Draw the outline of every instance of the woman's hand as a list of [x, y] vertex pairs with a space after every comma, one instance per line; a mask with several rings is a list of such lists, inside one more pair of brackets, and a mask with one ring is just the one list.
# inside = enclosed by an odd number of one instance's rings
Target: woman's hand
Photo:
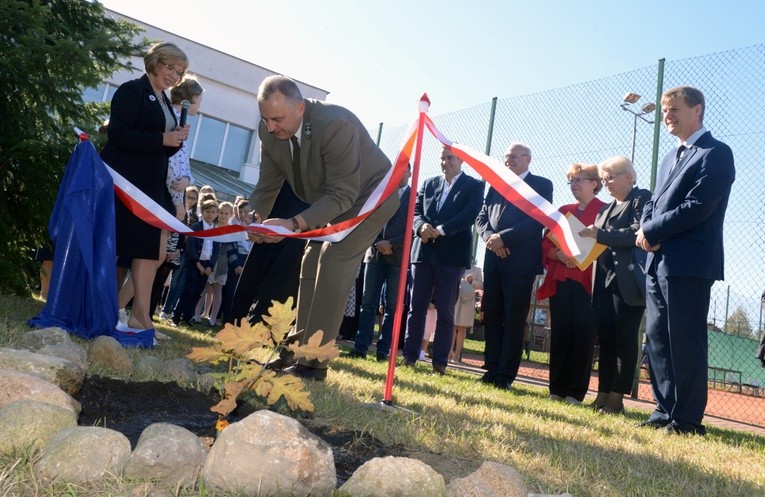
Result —
[[588, 237], [592, 238], [597, 239], [597, 234], [599, 229], [593, 225], [590, 225], [579, 232], [578, 234], [583, 237]]
[[188, 138], [190, 128], [190, 124], [183, 127], [184, 128], [177, 127], [172, 131], [163, 133], [163, 145], [169, 147], [177, 147], [181, 146], [183, 142]]

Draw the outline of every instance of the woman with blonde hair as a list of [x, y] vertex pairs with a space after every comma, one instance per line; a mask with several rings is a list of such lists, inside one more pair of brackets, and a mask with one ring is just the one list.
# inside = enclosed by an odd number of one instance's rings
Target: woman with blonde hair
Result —
[[[179, 127], [165, 91], [176, 85], [182, 78], [188, 66], [188, 58], [180, 48], [170, 43], [161, 43], [151, 46], [144, 58], [146, 74], [139, 78], [122, 84], [116, 91], [112, 100], [106, 144], [101, 154], [104, 161], [136, 187], [174, 215], [175, 209], [166, 186], [168, 158], [176, 154], [188, 136], [189, 127]], [[127, 322], [128, 333], [139, 338], [135, 344], [151, 347], [154, 331], [151, 316], [150, 301], [152, 285], [157, 268], [165, 258], [167, 232], [149, 225], [129, 211], [118, 199], [115, 203], [116, 229], [116, 251], [118, 256], [130, 259], [130, 285], [124, 285], [120, 292], [120, 308], [126, 303], [129, 293], [133, 292], [133, 310]], [[135, 335], [143, 330], [145, 334]]]

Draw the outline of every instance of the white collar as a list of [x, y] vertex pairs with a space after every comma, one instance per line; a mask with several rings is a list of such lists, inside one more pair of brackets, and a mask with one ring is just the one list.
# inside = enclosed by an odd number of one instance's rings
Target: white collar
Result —
[[695, 143], [703, 134], [707, 132], [707, 130], [703, 125], [701, 128], [689, 136], [685, 141], [679, 140], [678, 143], [678, 147], [683, 144], [687, 148], [695, 144]]

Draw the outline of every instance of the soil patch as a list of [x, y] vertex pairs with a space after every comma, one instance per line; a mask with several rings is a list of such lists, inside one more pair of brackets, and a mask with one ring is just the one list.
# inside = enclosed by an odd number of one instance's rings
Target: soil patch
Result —
[[[164, 422], [183, 427], [199, 436], [205, 445], [210, 446], [214, 438], [214, 426], [218, 416], [209, 409], [219, 401], [216, 394], [206, 394], [190, 388], [184, 388], [173, 382], [128, 382], [110, 378], [95, 376], [86, 379], [81, 390], [74, 397], [82, 406], [78, 424], [84, 426], [101, 426], [121, 432], [129, 439], [133, 449], [144, 429], [152, 423]], [[315, 418], [300, 420], [310, 431], [321, 438], [332, 447], [339, 486], [343, 483], [365, 462], [375, 457], [394, 456], [407, 456], [406, 451], [399, 447], [390, 447], [367, 433], [344, 430], [325, 424]], [[258, 409], [244, 402], [232, 413], [231, 420], [241, 419]]]

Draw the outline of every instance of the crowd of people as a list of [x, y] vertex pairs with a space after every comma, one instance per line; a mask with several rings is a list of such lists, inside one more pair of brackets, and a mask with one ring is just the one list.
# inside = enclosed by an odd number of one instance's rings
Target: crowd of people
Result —
[[[297, 319], [288, 340], [304, 343], [320, 329], [326, 342], [337, 337], [348, 299], [357, 278], [364, 278], [355, 344], [347, 357], [364, 359], [377, 333], [376, 359], [389, 360], [398, 288], [407, 292], [402, 365], [411, 368], [422, 358], [423, 341], [432, 330], [431, 368], [442, 376], [450, 362], [459, 360], [466, 329], [473, 321], [476, 290], [481, 289], [485, 331], [484, 383], [508, 391], [518, 375], [534, 284], [538, 274], [546, 275], [536, 298], [549, 298], [551, 318], [549, 398], [574, 404], [582, 403], [588, 390], [595, 346], [598, 342], [599, 386], [591, 406], [604, 414], [624, 413], [623, 397], [630, 392], [638, 360], [638, 327], [646, 314], [646, 352], [657, 409], [643, 425], [676, 433], [705, 433], [702, 420], [706, 399], [707, 344], [706, 319], [712, 282], [723, 277], [722, 224], [735, 172], [732, 151], [703, 128], [704, 96], [699, 90], [685, 86], [665, 91], [661, 101], [663, 123], [679, 143], [662, 161], [654, 193], [639, 187], [635, 167], [626, 157], [610, 157], [597, 164], [574, 163], [564, 172], [574, 201], [559, 208], [577, 227], [577, 237], [592, 238], [603, 251], [592, 264], [567, 255], [554, 237], [547, 236], [541, 222], [492, 187], [484, 197], [484, 183], [462, 172], [462, 160], [446, 145], [440, 155], [442, 174], [426, 179], [416, 193], [410, 190], [408, 169], [394, 193], [386, 197], [340, 241], [299, 240], [248, 231], [249, 241], [224, 244], [205, 238], [179, 236], [150, 226], [117, 201], [117, 256], [129, 272], [120, 288], [120, 306], [132, 299], [132, 311], [119, 326], [124, 330], [153, 330], [151, 315], [161, 306], [160, 317], [179, 325], [260, 320], [271, 300], [297, 296]], [[180, 125], [180, 102], [187, 100], [193, 113], [198, 109], [204, 89], [187, 75], [188, 59], [175, 44], [153, 45], [145, 57], [146, 75], [121, 85], [114, 96], [103, 159], [133, 184], [195, 230], [255, 222], [296, 232], [319, 229], [356, 218], [392, 166], [353, 112], [331, 103], [304, 98], [295, 82], [284, 76], [267, 77], [258, 89], [261, 152], [260, 177], [249, 199], [219, 202], [210, 187], [193, 187], [186, 142], [190, 127]], [[553, 182], [530, 171], [532, 152], [528, 145], [516, 141], [507, 147], [503, 164], [540, 198], [553, 202]], [[286, 348], [267, 367], [317, 381], [327, 378], [327, 361], [294, 358]], [[474, 227], [486, 246], [483, 274], [471, 265]], [[411, 234], [406, 232], [410, 195], [415, 195]], [[613, 200], [607, 203], [597, 197], [604, 186]], [[403, 262], [409, 260], [408, 271], [400, 272]], [[379, 312], [383, 319], [375, 332]]]

